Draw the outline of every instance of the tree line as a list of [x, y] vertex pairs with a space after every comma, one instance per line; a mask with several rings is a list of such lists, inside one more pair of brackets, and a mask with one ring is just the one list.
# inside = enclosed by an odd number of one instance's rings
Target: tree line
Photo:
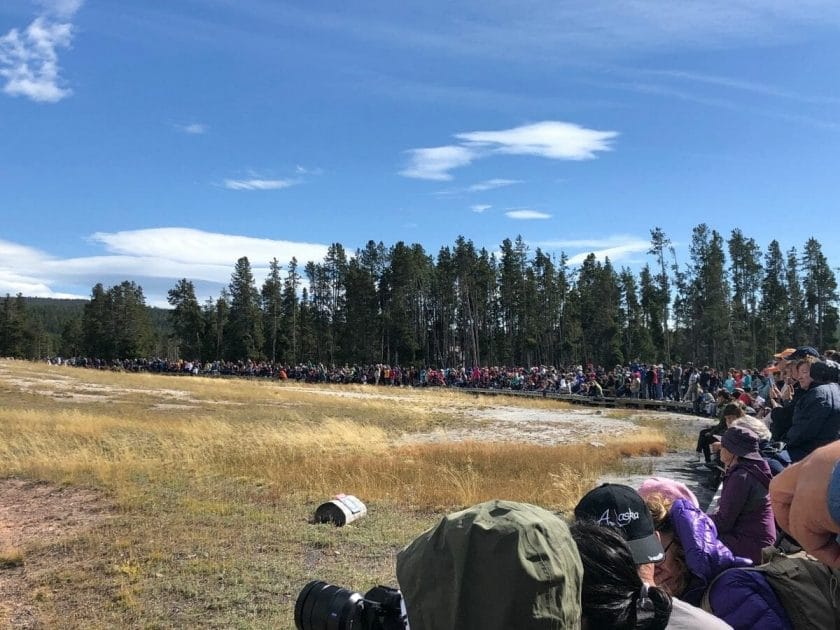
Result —
[[[199, 303], [192, 280], [181, 278], [169, 292], [168, 332], [153, 326], [141, 287], [129, 280], [109, 288], [97, 283], [81, 314], [65, 320], [56, 353], [113, 359], [156, 355], [194, 360], [261, 360], [291, 364], [310, 362], [330, 364], [375, 363], [438, 366], [475, 365], [564, 365], [587, 362], [609, 366], [635, 360], [669, 363], [690, 361], [717, 366], [757, 366], [784, 346], [811, 345], [823, 349], [836, 344], [838, 333], [838, 295], [836, 278], [816, 238], [784, 251], [776, 239], [765, 248], [736, 228], [726, 238], [704, 223], [693, 228], [686, 261], [679, 262], [670, 238], [658, 227], [651, 230], [649, 261], [638, 273], [589, 254], [578, 267], [571, 267], [564, 253], [554, 257], [538, 248], [532, 252], [521, 237], [503, 240], [498, 252], [491, 252], [462, 237], [431, 255], [422, 245], [398, 242], [390, 247], [371, 241], [350, 255], [340, 243], [331, 244], [324, 259], [300, 265], [294, 257], [283, 269], [277, 258], [271, 261], [266, 279], [258, 288], [247, 257], [237, 260], [228, 286], [218, 296]], [[0, 356], [41, 356], [22, 298], [6, 297], [0, 309]]]

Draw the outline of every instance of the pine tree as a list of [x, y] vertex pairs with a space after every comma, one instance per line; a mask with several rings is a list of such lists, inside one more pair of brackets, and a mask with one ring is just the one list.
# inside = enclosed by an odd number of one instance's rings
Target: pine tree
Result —
[[662, 327], [662, 332], [661, 336], [663, 343], [664, 357], [666, 361], [670, 363], [671, 357], [671, 342], [668, 327], [670, 295], [670, 285], [665, 258], [666, 251], [671, 245], [671, 241], [660, 227], [656, 227], [650, 231], [651, 237], [651, 246], [647, 253], [656, 256], [658, 268], [658, 273], [656, 277], [657, 292], [655, 296], [655, 302], [660, 310], [659, 321]]
[[6, 356], [18, 358], [25, 358], [34, 356], [32, 352], [31, 344], [33, 337], [25, 303], [22, 294], [18, 293], [14, 300], [7, 293], [0, 311], [0, 356]]
[[276, 257], [269, 262], [269, 271], [261, 290], [261, 301], [263, 317], [264, 344], [263, 355], [269, 357], [272, 363], [276, 362], [278, 354], [278, 344], [281, 328], [282, 298], [282, 282], [280, 274], [280, 265]]
[[111, 313], [111, 329], [113, 336], [114, 358], [138, 358], [148, 356], [152, 343], [151, 325], [142, 288], [132, 281], [125, 281], [109, 289]]
[[231, 360], [256, 360], [262, 356], [263, 333], [259, 293], [256, 288], [248, 257], [241, 257], [236, 263], [229, 286], [230, 298], [230, 305], [225, 332], [225, 358]]
[[792, 346], [799, 346], [804, 345], [808, 337], [806, 308], [805, 303], [805, 298], [799, 274], [799, 261], [797, 249], [793, 246], [787, 253], [786, 285], [789, 308], [789, 318], [787, 324], [787, 336]]
[[747, 364], [753, 366], [757, 365], [756, 345], [757, 339], [759, 291], [761, 285], [762, 271], [759, 245], [751, 238], [745, 237], [741, 230], [736, 228], [732, 231], [731, 236], [727, 243], [729, 252], [730, 266], [730, 277], [732, 281], [732, 301], [730, 331], [730, 341], [733, 352], [733, 364], [742, 365]]
[[764, 274], [761, 286], [761, 297], [759, 309], [762, 334], [756, 349], [758, 356], [770, 356], [778, 352], [787, 345], [786, 337], [787, 325], [790, 315], [789, 302], [785, 286], [786, 280], [786, 269], [785, 260], [779, 244], [777, 240], [773, 240], [769, 245], [764, 260]]
[[85, 354], [90, 357], [109, 360], [115, 358], [115, 343], [111, 318], [112, 308], [110, 296], [101, 283], [97, 283], [92, 289], [90, 301], [85, 305], [82, 319], [83, 345]]
[[184, 278], [177, 282], [175, 286], [168, 291], [168, 302], [173, 308], [169, 316], [178, 345], [179, 357], [190, 360], [201, 358], [204, 344], [204, 322], [201, 309], [195, 294], [195, 289], [192, 282]]
[[810, 238], [806, 243], [803, 254], [803, 266], [806, 313], [809, 337], [809, 343], [822, 350], [835, 344], [838, 321], [838, 313], [836, 305], [838, 298], [836, 278], [827, 261], [822, 251], [820, 243], [815, 238]]
[[288, 263], [286, 277], [283, 282], [282, 303], [282, 324], [286, 341], [284, 348], [286, 352], [286, 361], [293, 365], [297, 363], [300, 343], [300, 310], [297, 292], [302, 281], [298, 269], [298, 262], [295, 256]]

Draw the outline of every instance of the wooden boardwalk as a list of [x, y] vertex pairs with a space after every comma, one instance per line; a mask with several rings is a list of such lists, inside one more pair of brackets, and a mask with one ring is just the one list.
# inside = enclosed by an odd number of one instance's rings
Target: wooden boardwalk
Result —
[[527, 397], [559, 400], [587, 406], [603, 408], [625, 408], [645, 410], [665, 411], [695, 415], [692, 403], [679, 401], [605, 397], [594, 397], [543, 391], [522, 391], [498, 389], [470, 388], [463, 388], [461, 391], [479, 395]]

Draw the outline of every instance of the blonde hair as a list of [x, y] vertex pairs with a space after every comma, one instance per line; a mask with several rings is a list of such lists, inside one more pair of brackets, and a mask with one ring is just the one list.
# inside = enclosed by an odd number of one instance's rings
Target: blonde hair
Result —
[[665, 522], [669, 520], [669, 512], [674, 500], [658, 492], [653, 492], [645, 497], [644, 499], [651, 513], [656, 529], [661, 529], [660, 525], [667, 527], [671, 525]]
[[760, 440], [767, 440], [771, 439], [772, 434], [766, 423], [757, 418], [749, 416], [744, 416], [735, 420], [732, 424], [732, 426], [741, 426], [750, 429], [757, 434]]
[[654, 492], [643, 498], [652, 515], [656, 531], [664, 533], [670, 533], [673, 537], [668, 550], [678, 572], [679, 577], [673, 590], [667, 587], [659, 586], [673, 597], [679, 597], [685, 592], [689, 585], [690, 572], [686, 562], [684, 550], [671, 522], [669, 512], [675, 500], [658, 492]]

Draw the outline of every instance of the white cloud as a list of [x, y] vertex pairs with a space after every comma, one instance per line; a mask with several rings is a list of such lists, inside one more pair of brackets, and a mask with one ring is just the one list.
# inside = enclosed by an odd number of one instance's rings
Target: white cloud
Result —
[[[619, 132], [587, 129], [576, 124], [556, 121], [545, 121], [534, 124], [498, 131], [480, 131], [455, 134], [462, 144], [410, 150], [411, 162], [409, 167], [399, 173], [403, 176], [428, 180], [447, 181], [452, 179], [451, 170], [471, 164], [474, 160], [500, 154], [537, 156], [549, 159], [576, 160], [594, 159], [598, 152], [611, 150], [611, 143]], [[509, 185], [514, 180], [489, 180]]]
[[467, 188], [467, 192], [482, 192], [490, 190], [522, 183], [522, 180], [496, 178], [494, 179], [486, 180], [472, 185]]
[[590, 253], [594, 253], [596, 258], [602, 261], [607, 257], [613, 262], [629, 262], [634, 260], [637, 255], [646, 254], [650, 247], [650, 239], [627, 235], [612, 235], [604, 238], [590, 239], [566, 239], [539, 241], [532, 243], [534, 246], [546, 249], [583, 250], [567, 259], [570, 265], [580, 264]]
[[597, 152], [611, 150], [610, 142], [619, 134], [613, 131], [600, 131], [588, 129], [575, 124], [556, 121], [546, 121], [501, 131], [481, 131], [457, 134], [456, 137], [474, 146], [490, 149], [492, 151], [505, 154], [541, 156], [549, 159], [580, 160], [594, 159]]
[[491, 208], [493, 206], [489, 205], [481, 204], [475, 204], [477, 205], [472, 205], [470, 208], [473, 212], [478, 213], [482, 213]]
[[414, 149], [408, 151], [410, 158], [410, 165], [399, 173], [406, 177], [439, 181], [448, 181], [453, 178], [447, 171], [470, 164], [476, 158], [476, 153], [471, 149], [460, 146], [443, 146], [439, 147]]
[[261, 179], [256, 178], [252, 179], [225, 179], [224, 186], [231, 190], [246, 190], [250, 191], [259, 190], [275, 190], [287, 188], [295, 185], [299, 182], [289, 179]]
[[183, 132], [188, 134], [199, 135], [205, 134], [207, 131], [207, 125], [200, 123], [195, 122], [183, 125], [176, 125], [177, 128]]
[[46, 17], [42, 16], [35, 19], [22, 33], [14, 28], [0, 38], [0, 76], [7, 80], [2, 90], [7, 94], [13, 96], [25, 96], [37, 102], [57, 102], [71, 94], [71, 90], [62, 86], [59, 71], [57, 49], [69, 47], [72, 39], [72, 25], [68, 23], [52, 23]]
[[152, 228], [140, 230], [96, 233], [89, 238], [90, 242], [104, 249], [105, 254], [83, 257], [59, 258], [39, 250], [14, 243], [0, 241], [0, 293], [23, 293], [29, 296], [56, 297], [87, 297], [90, 287], [99, 281], [105, 284], [130, 279], [144, 287], [149, 304], [166, 305], [166, 289], [179, 279], [184, 277], [201, 284], [204, 289], [215, 294], [228, 283], [236, 260], [244, 255], [249, 258], [256, 281], [261, 284], [267, 274], [269, 261], [276, 257], [284, 266], [294, 255], [302, 266], [310, 260], [319, 261], [326, 255], [327, 245], [214, 233], [187, 228]]
[[39, 0], [38, 4], [42, 6], [44, 11], [49, 14], [52, 14], [60, 18], [70, 18], [80, 9], [85, 0]]
[[319, 176], [323, 174], [323, 169], [319, 168], [311, 168], [305, 167], [301, 165], [296, 165], [295, 172], [300, 175], [310, 175]]
[[548, 219], [552, 217], [552, 215], [547, 213], [528, 209], [522, 209], [518, 210], [513, 210], [505, 212], [505, 215], [509, 218], [519, 220], [535, 220]]
[[112, 254], [134, 257], [144, 257], [176, 263], [226, 266], [231, 265], [240, 257], [247, 256], [252, 264], [266, 265], [273, 256], [284, 263], [295, 255], [300, 260], [319, 260], [327, 254], [325, 245], [207, 232], [189, 228], [167, 227], [115, 232], [111, 233], [97, 232], [90, 237], [91, 241], [105, 246], [106, 251]]

